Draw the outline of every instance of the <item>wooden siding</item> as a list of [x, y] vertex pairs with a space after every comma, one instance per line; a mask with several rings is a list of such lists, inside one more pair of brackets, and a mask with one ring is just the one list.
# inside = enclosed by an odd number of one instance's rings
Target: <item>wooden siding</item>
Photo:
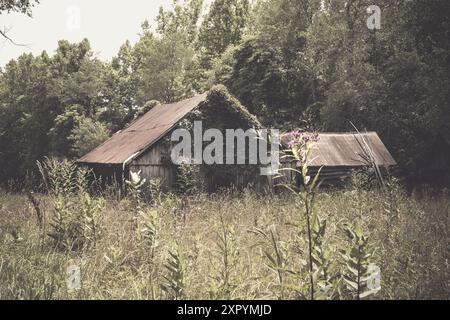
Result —
[[[318, 181], [324, 186], [340, 185], [350, 178], [353, 172], [361, 170], [366, 167], [362, 166], [334, 166], [326, 167], [308, 166], [308, 172], [311, 177], [315, 177], [320, 169], [321, 169], [319, 176]], [[301, 170], [300, 168], [296, 167], [295, 162], [284, 162], [281, 166], [282, 170], [280, 172], [281, 177], [276, 178], [272, 177], [274, 185], [277, 185], [290, 182], [300, 187], [302, 179], [299, 173], [295, 172], [293, 169]]]
[[163, 158], [164, 154], [170, 154], [167, 149], [167, 148], [163, 143], [159, 142], [132, 162], [129, 167], [130, 171], [136, 172], [141, 170], [141, 177], [146, 179], [148, 181], [156, 179], [160, 179], [163, 190], [168, 190], [172, 189], [176, 178], [175, 174], [176, 168], [170, 164], [164, 163]]

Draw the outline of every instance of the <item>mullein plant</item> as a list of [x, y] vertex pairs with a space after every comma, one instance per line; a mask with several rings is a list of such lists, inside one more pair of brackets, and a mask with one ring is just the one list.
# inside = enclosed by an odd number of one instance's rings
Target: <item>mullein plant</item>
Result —
[[[318, 134], [311, 134], [298, 131], [294, 131], [287, 134], [283, 137], [283, 142], [287, 145], [288, 149], [281, 158], [295, 164], [294, 168], [282, 168], [280, 178], [282, 178], [283, 171], [293, 171], [302, 181], [300, 187], [290, 184], [281, 184], [294, 193], [300, 201], [306, 222], [308, 249], [308, 268], [309, 278], [308, 295], [310, 300], [325, 298], [325, 293], [328, 289], [329, 285], [327, 283], [319, 285], [319, 280], [327, 276], [326, 268], [328, 267], [329, 254], [322, 248], [323, 244], [322, 238], [325, 234], [326, 226], [326, 222], [321, 223], [315, 205], [315, 198], [317, 190], [320, 184], [318, 180], [321, 170], [321, 168], [312, 179], [309, 173], [309, 164], [314, 145], [319, 139]], [[303, 233], [302, 224], [298, 224], [299, 233]], [[317, 287], [322, 288], [320, 291]]]

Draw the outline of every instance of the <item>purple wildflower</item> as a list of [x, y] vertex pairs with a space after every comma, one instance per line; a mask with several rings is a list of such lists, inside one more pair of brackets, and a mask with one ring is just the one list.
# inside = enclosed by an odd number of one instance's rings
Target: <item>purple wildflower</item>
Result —
[[317, 142], [319, 139], [319, 135], [316, 133], [312, 133], [302, 132], [299, 130], [294, 130], [294, 131], [287, 133], [284, 138], [287, 145], [290, 149], [294, 148], [301, 149], [305, 147], [309, 142]]

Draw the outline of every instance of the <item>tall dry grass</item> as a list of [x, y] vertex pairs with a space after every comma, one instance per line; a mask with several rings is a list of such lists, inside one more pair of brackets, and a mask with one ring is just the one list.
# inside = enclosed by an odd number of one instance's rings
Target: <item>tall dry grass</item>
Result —
[[[93, 199], [84, 201], [96, 201], [99, 229], [94, 243], [89, 227], [83, 227], [79, 237], [86, 237], [80, 247], [58, 246], [49, 234], [53, 231], [51, 224], [55, 216], [57, 199], [56, 195], [32, 195], [39, 203], [42, 218], [38, 219], [35, 206], [26, 195], [0, 192], [0, 299], [266, 299], [308, 299], [307, 291], [309, 280], [306, 222], [297, 199], [287, 194], [262, 197], [248, 190], [240, 194], [195, 195], [184, 198], [174, 195], [159, 196], [151, 203], [140, 202], [137, 214], [135, 199], [113, 200]], [[436, 195], [406, 195], [394, 180], [383, 193], [352, 186], [345, 189], [317, 193], [316, 206], [321, 218], [327, 220], [327, 231], [320, 245], [329, 252], [335, 275], [339, 278], [345, 274], [341, 251], [347, 249], [352, 245], [344, 229], [358, 220], [374, 251], [373, 262], [381, 268], [382, 289], [370, 298], [389, 299], [448, 299], [450, 292], [449, 259], [449, 220], [450, 202], [448, 194]], [[77, 264], [81, 270], [82, 290], [69, 291], [66, 285], [66, 267]], [[86, 195], [73, 193], [64, 196], [66, 202], [71, 203], [67, 210], [82, 217], [87, 205], [81, 200]], [[343, 280], [338, 282], [337, 287], [330, 299], [355, 299]]]

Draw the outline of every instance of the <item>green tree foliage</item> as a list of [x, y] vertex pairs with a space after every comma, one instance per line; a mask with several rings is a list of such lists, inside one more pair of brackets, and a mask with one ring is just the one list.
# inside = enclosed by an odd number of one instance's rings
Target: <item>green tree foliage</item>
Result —
[[74, 105], [67, 108], [63, 113], [56, 116], [53, 127], [49, 131], [48, 135], [51, 141], [51, 146], [50, 146], [52, 150], [58, 150], [60, 154], [65, 155], [69, 155], [71, 148], [71, 142], [69, 138], [72, 132], [78, 123], [78, 118], [81, 117], [82, 111], [82, 106], [78, 105]]
[[[126, 41], [109, 64], [95, 58], [87, 40], [73, 44], [62, 40], [53, 56], [43, 52], [39, 57], [26, 54], [11, 62], [0, 72], [0, 176], [4, 179], [22, 176], [34, 167], [35, 161], [49, 155], [74, 157], [82, 151], [74, 152], [77, 141], [72, 139], [81, 119], [87, 128], [94, 126], [103, 133], [120, 131], [131, 121], [149, 110], [157, 102], [170, 103], [210, 89], [215, 84], [224, 84], [264, 125], [287, 129], [298, 128], [317, 131], [353, 131], [352, 123], [361, 130], [376, 130], [399, 163], [399, 172], [406, 181], [448, 186], [450, 155], [450, 95], [449, 20], [450, 2], [443, 0], [378, 0], [377, 4], [381, 10], [381, 29], [371, 30], [367, 27], [368, 7], [375, 4], [368, 0], [256, 0], [214, 0], [206, 13], [203, 0], [174, 1], [170, 9], [161, 8], [154, 24], [144, 21], [140, 38], [136, 44]], [[12, 11], [29, 14], [34, 1], [1, 1], [0, 13]]]
[[449, 82], [449, 17], [443, 12], [449, 12], [450, 4], [445, 1], [378, 1], [377, 5], [381, 8], [381, 30], [371, 30], [366, 26], [370, 14], [366, 11], [373, 2], [364, 0], [291, 1], [287, 0], [256, 1], [245, 35], [238, 44], [230, 47], [212, 64], [211, 83], [224, 83], [264, 124], [287, 128], [299, 127], [308, 130], [339, 131], [353, 131], [352, 121], [359, 129], [377, 131], [398, 162], [400, 174], [411, 184], [415, 182], [444, 185], [449, 185], [448, 164], [450, 159], [449, 130], [446, 124], [450, 111], [448, 86]]
[[[75, 141], [69, 139], [77, 125], [79, 117], [86, 117], [96, 121], [97, 116], [108, 106], [108, 101], [103, 93], [107, 84], [105, 80], [105, 67], [101, 62], [94, 58], [87, 39], [77, 44], [72, 44], [66, 41], [60, 41], [55, 55], [51, 57], [45, 52], [36, 57], [30, 54], [24, 54], [15, 61], [9, 62], [0, 75], [0, 143], [3, 147], [0, 153], [1, 175], [5, 179], [22, 176], [28, 171], [35, 170], [35, 162], [48, 155], [67, 156], [74, 156], [72, 146]], [[101, 127], [97, 130], [105, 132]], [[105, 138], [103, 133], [100, 139]]]
[[147, 101], [143, 106], [139, 108], [135, 115], [135, 118], [137, 118], [145, 114], [155, 107], [161, 104], [159, 101], [155, 100], [149, 100], [151, 101]]
[[183, 4], [179, 4], [179, 0], [173, 0], [172, 10], [165, 10], [161, 7], [158, 15], [156, 19], [157, 24], [156, 33], [166, 36], [176, 33], [182, 33], [186, 36], [188, 41], [191, 42], [195, 41], [198, 35], [198, 27], [197, 27], [202, 11], [204, 0], [184, 0]]
[[203, 66], [209, 68], [213, 59], [217, 58], [231, 45], [237, 45], [241, 40], [244, 29], [247, 23], [250, 7], [249, 0], [216, 0], [212, 2], [211, 7], [200, 27], [198, 45], [203, 57]]
[[1, 75], [0, 96], [0, 143], [2, 147], [0, 153], [1, 177], [13, 177], [19, 175], [34, 165], [35, 160], [40, 159], [49, 152], [49, 139], [47, 135], [48, 129], [52, 127], [54, 118], [58, 112], [58, 106], [55, 100], [46, 95], [51, 78], [47, 71], [51, 60], [44, 52], [41, 56], [35, 58], [31, 55], [24, 55], [8, 64]]
[[136, 102], [140, 107], [150, 100], [156, 100], [166, 103], [170, 103], [191, 96], [200, 89], [200, 83], [202, 71], [199, 67], [199, 57], [194, 48], [198, 33], [197, 26], [200, 17], [203, 0], [190, 0], [180, 4], [174, 1], [172, 10], [166, 11], [162, 7], [156, 19], [157, 27], [153, 33], [148, 22], [144, 22], [142, 26], [143, 30], [139, 41], [132, 49], [132, 54], [135, 64], [135, 78], [138, 85], [136, 92]]
[[350, 121], [360, 128], [377, 131], [390, 149], [399, 163], [402, 175], [411, 183], [417, 181], [435, 184], [448, 184], [449, 178], [445, 164], [450, 160], [450, 153], [441, 150], [449, 150], [449, 131], [442, 119], [448, 119], [450, 110], [448, 85], [449, 81], [449, 46], [448, 35], [449, 17], [441, 12], [449, 12], [449, 3], [445, 1], [379, 1], [378, 4], [382, 10], [382, 24], [380, 30], [372, 31], [367, 28], [366, 23], [368, 16], [366, 10], [371, 1], [328, 1], [324, 10], [318, 13], [308, 31], [309, 44], [307, 48], [307, 56], [314, 70], [315, 76], [320, 79], [319, 90], [322, 96], [321, 121], [325, 130], [336, 131], [351, 131]]
[[137, 92], [137, 101], [140, 106], [150, 99], [154, 99], [168, 103], [175, 102], [192, 94], [190, 77], [184, 72], [191, 68], [194, 57], [194, 50], [186, 44], [184, 35], [181, 33], [174, 33], [160, 38], [150, 34], [144, 35], [140, 44], [144, 44], [141, 53], [142, 55], [141, 66], [138, 71], [139, 83], [139, 88]]
[[[215, 81], [224, 83], [252, 113], [256, 114], [266, 125], [289, 126], [289, 122], [293, 120], [298, 124], [298, 117], [305, 108], [305, 101], [308, 97], [308, 88], [302, 87], [303, 80], [301, 75], [295, 79], [290, 79], [289, 72], [286, 68], [279, 49], [267, 47], [265, 40], [252, 37], [237, 47], [229, 48], [228, 56], [224, 55], [225, 60], [219, 61], [213, 74], [220, 77]], [[307, 98], [301, 100], [302, 96]]]
[[72, 130], [70, 135], [68, 138], [72, 143], [71, 151], [74, 156], [78, 158], [93, 150], [94, 149], [109, 138], [110, 134], [109, 130], [105, 124], [90, 118], [83, 117], [79, 117], [75, 126]]
[[230, 89], [248, 108], [252, 112], [259, 116], [266, 124], [287, 127], [298, 127], [302, 113], [315, 103], [313, 88], [314, 79], [304, 60], [304, 54], [306, 43], [305, 32], [311, 22], [313, 11], [317, 1], [301, 1], [278, 0], [274, 1], [258, 1], [250, 17], [249, 27], [240, 43], [236, 46], [226, 51], [221, 60], [216, 63], [214, 69], [214, 82], [224, 82]]
[[0, 3], [0, 14], [3, 12], [9, 13], [10, 12], [18, 12], [30, 15], [31, 13], [31, 8], [36, 4], [40, 2], [36, 0], [2, 0]]
[[112, 131], [116, 132], [120, 130], [129, 122], [133, 119], [136, 108], [136, 92], [138, 85], [138, 79], [135, 75], [138, 63], [133, 55], [133, 46], [127, 41], [120, 48], [117, 56], [113, 58], [111, 64], [105, 66], [105, 71], [104, 76], [105, 85], [102, 92], [103, 92], [107, 107], [102, 110], [99, 115], [99, 120], [111, 124]]
[[[39, 1], [37, 0], [4, 0], [0, 1], [0, 15], [3, 13], [7, 13], [16, 12], [20, 13], [25, 14], [31, 17], [31, 10], [34, 5], [39, 3]], [[10, 38], [5, 30], [0, 30], [0, 35], [14, 44], [15, 44], [14, 40]]]

